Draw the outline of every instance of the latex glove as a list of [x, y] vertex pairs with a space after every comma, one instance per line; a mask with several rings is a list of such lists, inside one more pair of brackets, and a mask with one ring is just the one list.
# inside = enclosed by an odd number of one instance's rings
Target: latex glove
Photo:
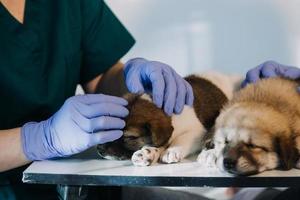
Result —
[[141, 94], [145, 92], [152, 94], [153, 101], [159, 108], [163, 108], [166, 114], [170, 115], [174, 112], [177, 114], [183, 110], [183, 106], [186, 104], [192, 106], [194, 97], [192, 88], [189, 83], [180, 76], [169, 66], [163, 63], [155, 61], [149, 61], [145, 59], [141, 58], [136, 58], [128, 61], [125, 65], [124, 73], [127, 87], [131, 93], [137, 93]]
[[[283, 65], [278, 63], [274, 61], [267, 61], [252, 69], [247, 72], [246, 77], [242, 84], [242, 87], [246, 86], [249, 83], [253, 83], [257, 81], [262, 78], [278, 77], [282, 77], [295, 80], [296, 79], [300, 78], [300, 69], [296, 67]], [[300, 88], [297, 89], [300, 91]]]
[[125, 123], [121, 118], [125, 117], [128, 113], [128, 110], [123, 106], [127, 106], [127, 101], [122, 98], [98, 94], [90, 94], [88, 95], [81, 95], [72, 97], [66, 100], [66, 101], [59, 111], [47, 120], [38, 123], [34, 122], [26, 123], [21, 129], [21, 139], [24, 153], [29, 160], [42, 160], [57, 157], [63, 157], [78, 153], [85, 150], [90, 147], [115, 140], [121, 137], [123, 133], [120, 129], [124, 128]]

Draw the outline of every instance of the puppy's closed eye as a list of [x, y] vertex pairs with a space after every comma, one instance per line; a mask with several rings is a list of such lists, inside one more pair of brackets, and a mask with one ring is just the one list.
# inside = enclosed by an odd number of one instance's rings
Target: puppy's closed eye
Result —
[[268, 148], [261, 146], [255, 145], [257, 144], [249, 143], [245, 143], [245, 144], [248, 148], [255, 149], [260, 149], [266, 152], [269, 152]]
[[134, 140], [139, 138], [136, 136], [124, 136], [124, 139]]

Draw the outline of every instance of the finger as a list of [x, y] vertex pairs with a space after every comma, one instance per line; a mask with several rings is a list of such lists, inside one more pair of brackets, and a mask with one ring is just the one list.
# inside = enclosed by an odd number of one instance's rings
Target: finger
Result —
[[260, 81], [260, 71], [255, 70], [251, 70], [249, 71], [248, 71], [246, 75], [246, 79], [248, 83], [253, 83], [258, 81], [259, 79]]
[[88, 127], [90, 123], [90, 120], [83, 116], [77, 109], [73, 109], [71, 114], [71, 118], [73, 121], [74, 122], [74, 126], [77, 126], [78, 127], [83, 131], [87, 133], [88, 133], [92, 132], [92, 128]]
[[122, 117], [122, 118], [127, 116], [129, 113], [128, 109], [121, 105], [116, 104], [112, 103], [100, 103], [87, 105], [79, 102], [75, 106], [78, 111], [87, 118], [93, 118], [101, 116], [107, 116]]
[[139, 68], [141, 68], [144, 64], [146, 61], [143, 59], [132, 59], [125, 64], [125, 72], [126, 78], [125, 76], [126, 84], [126, 85], [128, 89], [131, 93], [136, 93], [141, 94], [145, 92], [144, 86], [143, 86], [140, 73], [135, 70], [132, 70], [136, 68], [137, 67], [133, 65], [139, 65]]
[[300, 69], [296, 67], [289, 67], [283, 74], [282, 72], [282, 76], [286, 78], [292, 79], [295, 80], [293, 79], [298, 79], [300, 76]]
[[153, 101], [156, 106], [160, 108], [162, 108], [163, 101], [164, 95], [165, 85], [165, 81], [161, 71], [159, 70], [160, 71], [155, 71], [150, 73], [149, 75], [149, 79], [151, 82], [152, 87], [152, 91]]
[[83, 116], [77, 111], [73, 112], [72, 118], [76, 125], [80, 127], [81, 129], [87, 133], [92, 133], [96, 131], [104, 130], [117, 129], [123, 129], [125, 126], [125, 121], [119, 118], [103, 116], [90, 119], [88, 119]]
[[107, 103], [112, 103], [126, 106], [129, 103], [123, 98], [109, 95], [97, 94], [87, 94], [85, 95], [79, 95], [75, 96], [76, 99], [82, 103], [87, 104]]
[[187, 105], [192, 106], [193, 104], [194, 98], [193, 89], [191, 85], [186, 81], [185, 80], [186, 92], [187, 90], [186, 97], [186, 101], [185, 101]]
[[263, 64], [262, 64], [258, 66], [253, 69], [249, 70], [246, 75], [246, 79], [247, 83], [252, 83], [257, 82], [260, 78], [260, 71], [263, 66]]
[[247, 87], [246, 86], [249, 82], [248, 83], [247, 79], [244, 79], [241, 84], [241, 88]]
[[175, 78], [173, 73], [171, 72], [173, 71], [164, 70], [163, 72], [163, 76], [165, 81], [166, 88], [165, 86], [164, 103], [164, 111], [169, 115], [171, 115], [173, 112], [175, 105], [176, 98], [177, 94], [177, 90]]
[[89, 124], [91, 128], [92, 128], [90, 132], [94, 132], [102, 130], [122, 129], [125, 127], [125, 121], [119, 118], [115, 117], [101, 116], [96, 118], [90, 119], [90, 124]]
[[131, 93], [141, 94], [144, 93], [145, 89], [144, 88], [139, 74], [138, 73], [134, 73], [135, 71], [133, 70], [131, 71], [129, 71], [126, 78], [126, 85], [128, 89]]
[[276, 77], [279, 75], [276, 72], [276, 68], [277, 68], [275, 63], [271, 62], [266, 62], [261, 69], [261, 78], [267, 78]]
[[111, 142], [120, 138], [123, 134], [123, 132], [119, 130], [111, 130], [109, 131], [105, 131], [97, 132], [93, 134], [90, 135], [90, 144], [93, 146], [99, 144], [108, 143], [106, 142]]
[[183, 107], [185, 103], [185, 101], [187, 90], [185, 83], [185, 80], [180, 77], [179, 75], [174, 72], [172, 73], [174, 74], [177, 88], [177, 94], [175, 104], [175, 108], [174, 110], [176, 114], [180, 114], [183, 109]]

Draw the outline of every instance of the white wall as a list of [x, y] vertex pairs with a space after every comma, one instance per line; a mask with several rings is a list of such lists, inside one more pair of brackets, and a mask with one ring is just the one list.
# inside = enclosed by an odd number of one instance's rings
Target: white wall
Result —
[[144, 57], [165, 62], [169, 64], [177, 70], [180, 74], [185, 75], [192, 72], [197, 72], [209, 69], [215, 69], [227, 72], [245, 73], [248, 69], [257, 65], [266, 60], [271, 59], [287, 64], [300, 66], [300, 39], [299, 35], [300, 17], [299, 11], [300, 5], [300, 1], [294, 0], [198, 0], [105, 0], [119, 18], [134, 36], [137, 42], [133, 49], [124, 57], [124, 61], [133, 57]]

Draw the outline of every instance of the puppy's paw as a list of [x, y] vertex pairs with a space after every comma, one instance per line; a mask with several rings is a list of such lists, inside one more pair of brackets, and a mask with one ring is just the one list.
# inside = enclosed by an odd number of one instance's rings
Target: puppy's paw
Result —
[[166, 163], [175, 163], [180, 162], [183, 158], [181, 151], [179, 147], [172, 147], [174, 148], [170, 147], [172, 148], [168, 148], [162, 155], [160, 159], [161, 162]]
[[148, 166], [152, 164], [157, 161], [157, 160], [159, 156], [159, 152], [158, 148], [152, 147], [143, 147], [142, 149], [137, 151], [133, 154], [131, 159], [134, 165], [137, 166]]
[[197, 158], [198, 163], [199, 163], [203, 166], [212, 168], [215, 167], [216, 167], [217, 157], [215, 149], [205, 149], [201, 151]]

